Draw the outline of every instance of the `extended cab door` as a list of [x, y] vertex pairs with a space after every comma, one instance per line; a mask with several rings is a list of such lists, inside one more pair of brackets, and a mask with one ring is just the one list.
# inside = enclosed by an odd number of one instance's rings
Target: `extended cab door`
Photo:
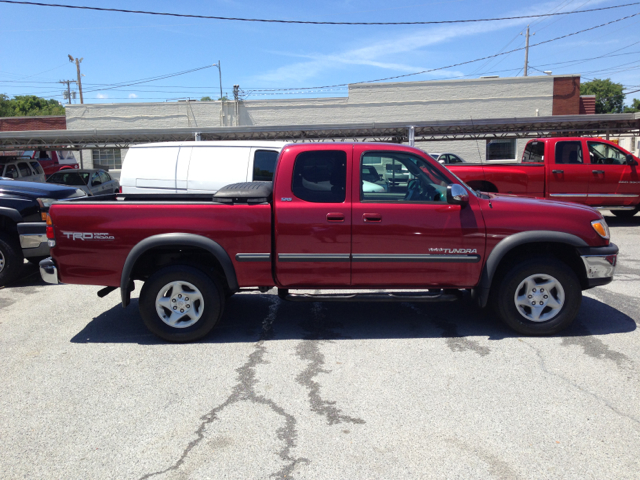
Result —
[[274, 185], [275, 257], [275, 273], [278, 285], [285, 287], [349, 286], [350, 282], [350, 256], [351, 236], [350, 171], [347, 167], [351, 161], [353, 147], [349, 145], [325, 145], [312, 146], [308, 145], [287, 147], [280, 158]]
[[576, 138], [576, 140], [546, 141], [546, 196], [551, 199], [588, 204], [588, 197], [590, 178], [592, 174], [588, 158], [584, 153], [584, 142]]
[[591, 140], [586, 140], [590, 159], [591, 175], [589, 187], [589, 204], [596, 206], [629, 206], [637, 204], [640, 191], [640, 180], [638, 176], [638, 166], [626, 165], [626, 153], [620, 149], [608, 143]]
[[[470, 203], [464, 206], [447, 204], [446, 189], [454, 180], [444, 173], [445, 169], [412, 151], [384, 149], [372, 150], [371, 145], [355, 145], [354, 150], [354, 179], [352, 185], [352, 286], [357, 287], [426, 288], [433, 286], [468, 287], [476, 284], [480, 276], [485, 247], [484, 221], [474, 196], [470, 194]], [[375, 188], [360, 176], [370, 165], [383, 172], [389, 169], [408, 171], [407, 180], [404, 184], [388, 183], [384, 188]]]

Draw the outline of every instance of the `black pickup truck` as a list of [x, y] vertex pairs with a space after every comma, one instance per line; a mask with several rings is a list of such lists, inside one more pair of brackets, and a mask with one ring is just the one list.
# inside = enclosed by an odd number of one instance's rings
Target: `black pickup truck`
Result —
[[0, 179], [0, 286], [6, 285], [15, 279], [20, 272], [25, 258], [35, 263], [49, 255], [49, 249], [46, 236], [46, 214], [53, 201], [87, 195], [84, 192], [73, 187], [33, 182], [22, 182], [9, 179]]

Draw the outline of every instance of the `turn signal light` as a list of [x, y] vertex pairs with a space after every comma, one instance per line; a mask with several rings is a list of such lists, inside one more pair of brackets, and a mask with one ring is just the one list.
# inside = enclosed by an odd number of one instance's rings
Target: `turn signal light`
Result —
[[603, 238], [608, 240], [610, 237], [608, 226], [605, 220], [601, 219], [602, 220], [596, 220], [591, 222], [591, 224], [596, 233]]
[[55, 234], [51, 218], [47, 213], [46, 218], [46, 236], [48, 240], [55, 240]]

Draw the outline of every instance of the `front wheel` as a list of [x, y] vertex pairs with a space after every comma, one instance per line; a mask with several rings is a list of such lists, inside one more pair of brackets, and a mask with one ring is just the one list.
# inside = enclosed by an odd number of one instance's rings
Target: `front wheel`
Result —
[[22, 270], [23, 264], [23, 255], [17, 240], [7, 234], [1, 233], [0, 236], [0, 286], [3, 286], [15, 280]]
[[164, 268], [155, 273], [145, 282], [140, 295], [139, 308], [143, 321], [149, 330], [164, 340], [175, 342], [188, 342], [198, 340], [207, 335], [214, 327], [221, 316], [224, 306], [224, 292], [218, 281], [210, 277], [198, 269], [184, 265], [177, 265]]
[[528, 259], [512, 267], [497, 285], [492, 287], [492, 297], [494, 309], [502, 321], [519, 333], [527, 335], [551, 335], [568, 327], [573, 321], [579, 310], [582, 298], [580, 282], [571, 268], [555, 258], [539, 256]]

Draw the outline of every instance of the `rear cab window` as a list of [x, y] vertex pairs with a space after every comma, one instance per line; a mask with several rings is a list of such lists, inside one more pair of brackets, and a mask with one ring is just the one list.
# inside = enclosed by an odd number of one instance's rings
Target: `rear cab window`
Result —
[[317, 203], [343, 203], [346, 198], [346, 172], [347, 156], [345, 151], [310, 151], [300, 153], [295, 160], [292, 183], [292, 192], [298, 198], [305, 201]]
[[540, 142], [532, 141], [527, 144], [524, 150], [522, 158], [522, 163], [531, 163], [529, 162], [538, 163], [544, 163], [544, 156], [545, 142]]
[[37, 161], [33, 161], [29, 162], [31, 166], [36, 173], [37, 174], [42, 174], [43, 172], [43, 171], [40, 165]]
[[582, 142], [578, 141], [560, 141], [556, 143], [555, 150], [555, 164], [583, 164]]
[[24, 162], [20, 162], [18, 163], [18, 167], [20, 174], [20, 176], [25, 177], [31, 176], [34, 174], [33, 173], [30, 168], [28, 163]]

